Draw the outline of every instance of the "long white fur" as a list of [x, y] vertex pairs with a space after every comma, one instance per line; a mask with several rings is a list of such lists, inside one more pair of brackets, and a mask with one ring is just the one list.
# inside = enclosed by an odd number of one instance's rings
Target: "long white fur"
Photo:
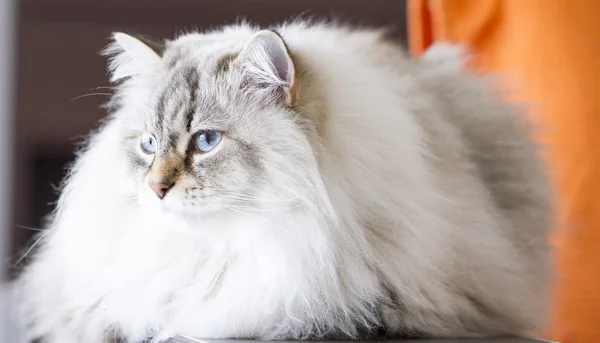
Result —
[[[300, 91], [322, 95], [322, 103], [305, 105], [314, 113], [312, 137], [293, 129], [273, 112], [273, 120], [282, 132], [273, 141], [295, 158], [289, 162], [279, 155], [270, 156], [274, 163], [267, 167], [274, 185], [256, 190], [255, 197], [273, 202], [271, 209], [232, 210], [193, 221], [163, 209], [150, 191], [128, 177], [128, 159], [122, 152], [122, 132], [134, 110], [143, 109], [149, 92], [139, 85], [158, 81], [163, 66], [154, 65], [153, 51], [135, 48], [134, 59], [128, 45], [113, 44], [112, 80], [132, 77], [121, 95], [126, 105], [96, 134], [79, 157], [62, 192], [57, 211], [36, 255], [16, 284], [24, 320], [30, 325], [30, 337], [44, 336], [47, 343], [102, 343], [117, 334], [130, 342], [142, 341], [151, 333], [155, 342], [176, 334], [208, 338], [250, 337], [263, 338], [302, 338], [331, 331], [358, 337], [357, 326], [385, 325], [393, 332], [416, 332], [432, 336], [480, 336], [502, 334], [534, 334], [544, 318], [548, 278], [547, 233], [552, 224], [550, 197], [543, 167], [519, 117], [522, 113], [496, 98], [487, 82], [462, 71], [459, 52], [432, 51], [422, 60], [411, 61], [401, 50], [382, 41], [380, 32], [301, 23], [281, 26], [278, 30], [293, 53], [311, 73], [315, 89]], [[190, 54], [201, 54], [221, 46], [193, 44], [204, 37], [243, 48], [255, 34], [257, 29], [242, 25], [206, 34], [192, 33], [168, 43], [168, 49], [185, 47]], [[481, 156], [511, 178], [486, 185], [471, 157]], [[494, 195], [509, 194], [524, 194], [521, 210], [501, 211], [494, 202]], [[401, 309], [381, 302], [390, 288], [402, 300]], [[488, 319], [476, 302], [492, 313]], [[493, 161], [509, 161], [499, 168]], [[463, 297], [466, 291], [477, 301]]]

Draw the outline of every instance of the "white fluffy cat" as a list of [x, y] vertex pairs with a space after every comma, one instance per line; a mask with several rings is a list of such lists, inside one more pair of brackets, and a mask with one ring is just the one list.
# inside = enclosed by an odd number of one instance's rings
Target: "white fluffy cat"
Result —
[[460, 49], [449, 46], [434, 46], [423, 59], [413, 60], [378, 31], [352, 29], [325, 24], [292, 23], [268, 31], [241, 24], [206, 33], [189, 33], [161, 45], [118, 33], [108, 50], [112, 80], [119, 84], [110, 117], [80, 153], [64, 185], [57, 208], [33, 258], [16, 283], [28, 335], [49, 343], [157, 342], [176, 334], [207, 338], [242, 337], [268, 339], [393, 336], [480, 336], [510, 334], [531, 335], [543, 323], [550, 271], [547, 235], [552, 225], [552, 203], [544, 166], [520, 110], [500, 100], [486, 80], [464, 71]]

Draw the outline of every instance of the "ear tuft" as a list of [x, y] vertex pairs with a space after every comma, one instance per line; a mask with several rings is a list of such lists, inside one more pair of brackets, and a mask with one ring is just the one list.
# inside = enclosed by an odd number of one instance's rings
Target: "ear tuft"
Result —
[[163, 61], [161, 56], [163, 49], [160, 45], [153, 43], [149, 44], [128, 34], [118, 32], [113, 34], [113, 42], [104, 49], [102, 54], [109, 57], [109, 67], [110, 79], [113, 83], [124, 79], [129, 78], [144, 72], [148, 72], [154, 70]]
[[284, 41], [278, 33], [268, 30], [264, 30], [257, 33], [247, 45], [238, 57], [248, 75], [251, 86], [262, 90], [279, 92], [283, 91], [286, 97], [286, 101], [289, 105], [293, 105], [296, 101], [296, 77], [294, 64]]

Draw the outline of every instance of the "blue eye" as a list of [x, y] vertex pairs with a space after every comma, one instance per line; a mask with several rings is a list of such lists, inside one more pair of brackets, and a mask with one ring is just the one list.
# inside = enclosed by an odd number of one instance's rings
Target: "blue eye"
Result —
[[145, 133], [141, 135], [140, 144], [140, 146], [143, 152], [147, 154], [153, 154], [156, 152], [157, 146], [157, 142], [154, 136], [150, 134], [146, 133]]
[[194, 137], [194, 142], [196, 146], [199, 151], [205, 153], [210, 151], [214, 149], [218, 144], [221, 140], [222, 136], [222, 132], [211, 130], [205, 130], [197, 133]]

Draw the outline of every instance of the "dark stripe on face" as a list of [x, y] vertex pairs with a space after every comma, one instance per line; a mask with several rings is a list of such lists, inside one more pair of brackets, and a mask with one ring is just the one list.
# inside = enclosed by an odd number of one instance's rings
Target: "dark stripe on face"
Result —
[[[186, 152], [183, 166], [184, 170], [190, 174], [194, 175], [195, 173], [193, 162], [194, 154], [193, 149], [195, 148], [189, 146]], [[194, 143], [189, 144], [193, 146]]]
[[139, 134], [132, 134], [125, 137], [122, 142], [124, 146], [129, 147], [126, 151], [127, 156], [129, 160], [129, 163], [133, 169], [148, 169], [149, 166], [146, 160], [142, 158], [139, 154], [135, 149], [139, 149]]
[[156, 113], [156, 128], [157, 132], [162, 132], [162, 127], [165, 115], [166, 107], [166, 103], [168, 100], [171, 89], [170, 87], [167, 87], [160, 96], [157, 104]]
[[139, 169], [149, 169], [149, 166], [146, 161], [142, 158], [135, 152], [132, 151], [127, 153], [130, 163], [132, 168]]
[[199, 76], [198, 72], [195, 68], [191, 68], [190, 72], [186, 74], [186, 81], [189, 93], [188, 110], [186, 114], [186, 128], [188, 132], [190, 132], [193, 119], [197, 106], [197, 98], [199, 87]]
[[167, 140], [166, 145], [171, 153], [173, 153], [177, 151], [177, 144], [179, 139], [179, 135], [176, 133], [170, 133], [167, 138]]
[[239, 148], [242, 152], [242, 156], [244, 156], [243, 161], [248, 167], [249, 171], [250, 170], [256, 171], [256, 173], [262, 173], [264, 170], [264, 168], [258, 154], [257, 150], [255, 146], [247, 142], [239, 140], [235, 140], [239, 144]]
[[[199, 74], [195, 66], [192, 66], [182, 70], [176, 71], [169, 82], [169, 84], [163, 91], [158, 100], [156, 108], [156, 132], [164, 133], [164, 129], [166, 125], [166, 121], [172, 122], [176, 121], [179, 116], [184, 115], [187, 122], [190, 122], [196, 107], [198, 87], [199, 87]], [[177, 94], [183, 88], [189, 92], [189, 97], [185, 101], [170, 105], [168, 101], [173, 101], [178, 98]]]

